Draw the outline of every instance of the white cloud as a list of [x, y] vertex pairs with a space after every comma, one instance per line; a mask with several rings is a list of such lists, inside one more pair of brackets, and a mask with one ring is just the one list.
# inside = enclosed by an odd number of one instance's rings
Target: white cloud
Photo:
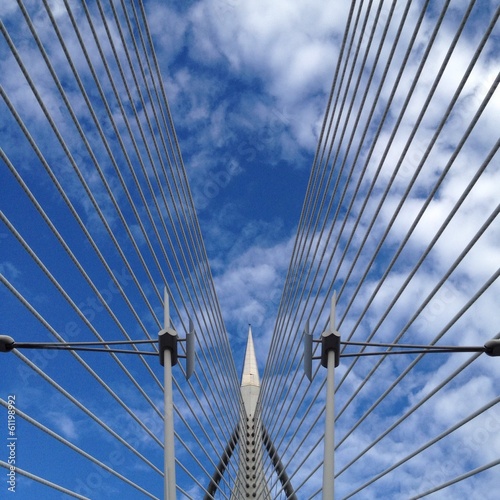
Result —
[[5, 277], [9, 280], [14, 280], [20, 276], [21, 275], [21, 271], [16, 265], [11, 262], [7, 261], [3, 262], [0, 262], [0, 274]]
[[[330, 7], [332, 24], [326, 20], [324, 9], [306, 2], [301, 2], [291, 5], [282, 2], [270, 4], [263, 2], [251, 5], [244, 4], [198, 2], [188, 12], [187, 37], [193, 41], [189, 47], [189, 55], [201, 64], [215, 67], [229, 61], [233, 76], [247, 78], [251, 73], [264, 87], [264, 91], [275, 99], [277, 109], [293, 109], [291, 129], [298, 144], [313, 150], [317, 139], [317, 131], [323, 112], [334, 66], [339, 26], [334, 22], [343, 22], [343, 12], [338, 12], [339, 7]], [[205, 87], [207, 78], [205, 74], [198, 74], [190, 79], [189, 92], [191, 99], [196, 95], [201, 95], [211, 86]], [[323, 96], [317, 106], [305, 105], [304, 99], [315, 98], [319, 95]], [[197, 85], [204, 87], [200, 92], [196, 90]]]
[[78, 423], [73, 420], [67, 413], [50, 411], [47, 415], [48, 418], [62, 434], [65, 438], [73, 442], [78, 439], [78, 434], [77, 429]]
[[[263, 242], [244, 248], [239, 245], [237, 250], [230, 262], [213, 262], [216, 287], [226, 323], [233, 326], [230, 330], [230, 335], [246, 340], [247, 324], [252, 324], [254, 335], [259, 339], [265, 337], [265, 347], [269, 342], [276, 310], [280, 299], [280, 292], [283, 286], [284, 273], [288, 265], [291, 245], [291, 239], [272, 243]], [[218, 270], [223, 264], [223, 272]], [[261, 353], [266, 351], [262, 345]]]

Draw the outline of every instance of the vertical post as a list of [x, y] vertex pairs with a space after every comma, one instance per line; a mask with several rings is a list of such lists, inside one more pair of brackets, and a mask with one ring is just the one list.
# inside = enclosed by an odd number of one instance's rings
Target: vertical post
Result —
[[164, 371], [164, 500], [176, 500], [175, 452], [174, 443], [173, 391], [172, 386], [172, 365], [176, 363], [176, 348], [177, 336], [176, 331], [170, 328], [169, 299], [166, 288], [164, 290], [164, 329], [160, 331], [159, 338], [160, 349], [164, 353], [160, 355], [160, 361], [163, 361]]
[[323, 366], [327, 368], [326, 406], [325, 425], [324, 452], [323, 475], [323, 500], [334, 500], [334, 476], [335, 472], [334, 463], [335, 446], [334, 433], [335, 419], [334, 410], [335, 388], [334, 374], [335, 368], [339, 365], [340, 353], [340, 334], [335, 330], [336, 296], [335, 292], [331, 300], [330, 318], [330, 324], [329, 329], [323, 332], [321, 341], [322, 345], [321, 361]]
[[334, 407], [335, 387], [334, 382], [335, 360], [335, 351], [331, 349], [328, 353], [327, 380], [326, 397], [325, 437], [324, 440], [324, 453], [323, 476], [323, 500], [334, 500], [334, 448], [335, 444], [334, 437]]
[[172, 374], [171, 351], [167, 349], [164, 352], [164, 496], [165, 500], [176, 500], [175, 456], [174, 441], [173, 403], [172, 384]]

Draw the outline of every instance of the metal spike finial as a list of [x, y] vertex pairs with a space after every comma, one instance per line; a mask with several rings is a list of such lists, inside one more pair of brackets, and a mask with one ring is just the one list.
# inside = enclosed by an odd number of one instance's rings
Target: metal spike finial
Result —
[[164, 288], [164, 329], [168, 329], [170, 325], [169, 301], [169, 297], [166, 285]]
[[178, 335], [174, 328], [170, 328], [169, 297], [166, 286], [164, 289], [164, 302], [163, 306], [164, 314], [164, 328], [158, 333], [159, 343], [159, 351], [160, 363], [163, 367], [164, 361], [164, 352], [167, 348], [171, 353], [171, 362], [172, 366], [177, 365], [178, 351], [177, 347]]
[[334, 292], [331, 300], [330, 319], [330, 332], [335, 333], [336, 331], [336, 311], [337, 295], [335, 290]]

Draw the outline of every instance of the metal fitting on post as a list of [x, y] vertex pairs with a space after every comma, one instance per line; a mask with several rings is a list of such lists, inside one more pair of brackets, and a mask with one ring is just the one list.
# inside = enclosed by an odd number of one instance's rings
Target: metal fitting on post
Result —
[[334, 292], [331, 302], [330, 315], [330, 320], [329, 329], [322, 333], [321, 340], [322, 349], [321, 352], [321, 363], [323, 367], [328, 368], [328, 352], [332, 350], [335, 352], [335, 367], [338, 367], [340, 362], [340, 334], [336, 329], [336, 292]]
[[500, 356], [500, 339], [493, 339], [488, 341], [487, 341], [484, 346], [485, 350], [485, 353], [490, 356], [495, 357]]
[[178, 337], [177, 333], [173, 328], [161, 329], [158, 335], [159, 347], [159, 352], [160, 364], [164, 367], [164, 351], [168, 349], [171, 353], [171, 365], [174, 366], [177, 364], [178, 358], [178, 345], [177, 347]]
[[9, 336], [5, 335], [0, 335], [0, 352], [7, 352], [11, 351], [14, 347], [15, 346], [15, 342], [13, 338]]
[[335, 333], [327, 332], [323, 332], [321, 339], [321, 363], [323, 367], [328, 368], [328, 353], [331, 349], [335, 352], [335, 367], [338, 367], [340, 362], [340, 336]]

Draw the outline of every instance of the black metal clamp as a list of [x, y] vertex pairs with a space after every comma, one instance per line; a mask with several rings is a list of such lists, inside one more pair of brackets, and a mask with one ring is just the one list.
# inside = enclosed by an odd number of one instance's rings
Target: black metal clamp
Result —
[[168, 349], [171, 353], [171, 365], [174, 366], [178, 363], [178, 335], [174, 328], [169, 327], [165, 329], [160, 330], [158, 337], [158, 341], [160, 364], [164, 367], [164, 351]]
[[339, 332], [324, 332], [321, 337], [321, 365], [326, 368], [328, 367], [328, 352], [332, 350], [335, 352], [335, 367], [338, 367], [340, 363], [340, 350], [341, 340]]
[[488, 341], [487, 341], [484, 346], [485, 350], [484, 352], [488, 355], [493, 357], [500, 356], [500, 339], [493, 339]]
[[5, 335], [0, 335], [0, 352], [8, 352], [12, 350], [15, 346], [15, 342], [13, 338], [9, 336]]
[[[171, 353], [171, 365], [174, 366], [177, 364], [179, 358], [186, 358], [186, 379], [189, 379], [194, 371], [195, 361], [195, 335], [193, 322], [190, 319], [189, 324], [189, 330], [186, 334], [185, 339], [180, 339], [174, 328], [161, 329], [158, 335], [158, 341], [160, 364], [164, 367], [164, 351], [168, 349]], [[178, 354], [178, 342], [186, 342], [186, 354], [182, 355]]]
[[[164, 310], [164, 324], [169, 325], [169, 326], [159, 331], [158, 336], [159, 359], [162, 366], [164, 366], [164, 354], [165, 350], [169, 350], [171, 354], [171, 366], [175, 366], [178, 362], [178, 358], [186, 358], [186, 379], [189, 379], [194, 371], [195, 359], [195, 340], [194, 325], [191, 319], [189, 321], [189, 330], [186, 335], [186, 339], [180, 339], [175, 329], [170, 326], [169, 303], [167, 291], [165, 289]], [[186, 342], [186, 355], [178, 355], [178, 342]]]
[[[312, 381], [312, 359], [321, 359], [321, 365], [324, 367], [328, 367], [328, 352], [332, 350], [335, 352], [335, 367], [338, 367], [340, 362], [340, 350], [341, 342], [340, 333], [335, 328], [336, 293], [334, 293], [331, 303], [329, 328], [321, 335], [321, 340], [314, 340], [312, 335], [309, 330], [309, 321], [306, 322], [305, 328], [303, 336], [304, 352], [303, 360], [305, 373], [308, 379]], [[321, 343], [321, 357], [313, 357], [312, 352], [313, 351], [312, 346], [313, 342]]]

